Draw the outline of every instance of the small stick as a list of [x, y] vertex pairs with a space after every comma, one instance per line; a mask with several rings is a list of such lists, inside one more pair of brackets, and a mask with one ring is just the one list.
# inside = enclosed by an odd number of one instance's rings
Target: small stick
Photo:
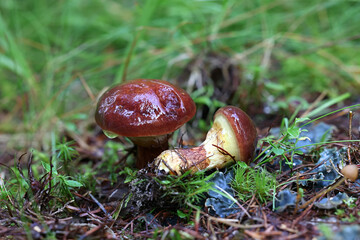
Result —
[[[177, 175], [177, 174], [167, 163], [167, 162], [162, 159], [161, 158], [161, 162], [164, 163], [165, 166], [169, 169], [172, 174]], [[160, 165], [160, 162], [159, 163]]]
[[308, 108], [300, 117], [301, 118], [303, 118], [307, 116], [315, 107], [320, 101], [324, 99], [327, 93], [327, 91], [325, 91], [321, 93], [315, 100]]
[[298, 223], [301, 219], [302, 219], [308, 214], [314, 203], [313, 201], [310, 206], [309, 206], [301, 213], [299, 217], [295, 219], [296, 220], [292, 223], [291, 227], [294, 228]]
[[311, 199], [309, 200], [299, 207], [299, 209], [303, 209], [316, 200], [320, 197], [326, 194], [332, 190], [337, 188], [339, 186], [345, 181], [345, 177], [341, 177], [343, 178], [341, 179], [332, 186], [324, 190], [317, 194]]
[[211, 145], [215, 147], [216, 147], [221, 154], [228, 156], [230, 156], [234, 162], [236, 162], [235, 157], [236, 156], [233, 156], [229, 153], [223, 148], [214, 144]]
[[[351, 111], [349, 111], [349, 140], [352, 140], [352, 126], [353, 112]], [[347, 153], [348, 157], [349, 164], [352, 164], [351, 161], [350, 151], [351, 147], [351, 141], [348, 145]]]
[[295, 214], [297, 212], [300, 200], [301, 200], [301, 197], [299, 185], [299, 180], [300, 174], [298, 173], [296, 173], [296, 182], [297, 190], [296, 203], [295, 208], [293, 214]]
[[90, 193], [89, 194], [89, 195], [92, 199], [99, 207], [105, 214], [106, 216], [110, 218], [111, 217], [110, 215], [106, 210], [102, 204]]
[[26, 179], [23, 173], [22, 168], [20, 164], [21, 160], [21, 158], [27, 154], [28, 153], [24, 153], [18, 158], [17, 163], [17, 168], [19, 173], [23, 180], [27, 182], [29, 185], [30, 187], [31, 185], [31, 184], [27, 178]]
[[96, 100], [96, 98], [94, 94], [92, 93], [91, 89], [84, 78], [82, 74], [78, 73], [78, 76], [84, 88], [88, 95], [91, 99], [92, 101]]
[[331, 157], [329, 160], [334, 170], [341, 176], [342, 176], [342, 175], [335, 166], [332, 160], [331, 161]]

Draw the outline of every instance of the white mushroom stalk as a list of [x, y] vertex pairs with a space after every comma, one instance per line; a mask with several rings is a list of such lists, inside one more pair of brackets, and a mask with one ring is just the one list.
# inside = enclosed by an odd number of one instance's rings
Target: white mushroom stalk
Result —
[[213, 126], [209, 131], [204, 142], [200, 146], [192, 148], [180, 148], [164, 151], [155, 159], [155, 165], [160, 173], [169, 173], [175, 175], [180, 175], [189, 170], [193, 172], [200, 170], [207, 170], [217, 168], [219, 169], [234, 163], [237, 161], [242, 161], [248, 163], [251, 159], [255, 150], [257, 139], [257, 135], [255, 126], [251, 119], [240, 109], [232, 106], [228, 106], [220, 109], [215, 113]]

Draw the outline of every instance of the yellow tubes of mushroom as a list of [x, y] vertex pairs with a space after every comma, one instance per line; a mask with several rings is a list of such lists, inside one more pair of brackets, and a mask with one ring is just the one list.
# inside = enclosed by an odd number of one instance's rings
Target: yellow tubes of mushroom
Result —
[[214, 122], [212, 127], [207, 134], [205, 141], [199, 147], [189, 148], [179, 148], [162, 152], [155, 160], [155, 164], [160, 173], [168, 173], [176, 175], [180, 175], [189, 169], [193, 172], [200, 170], [207, 170], [216, 168], [220, 169], [237, 161], [241, 161], [249, 163], [254, 153], [257, 141], [257, 132], [254, 124], [247, 114], [237, 107], [232, 106], [228, 106], [219, 109], [214, 116]]

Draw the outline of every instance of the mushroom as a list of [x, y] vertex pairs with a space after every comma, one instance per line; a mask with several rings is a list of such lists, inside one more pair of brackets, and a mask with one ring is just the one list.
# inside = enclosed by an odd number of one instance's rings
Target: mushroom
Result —
[[220, 108], [215, 114], [212, 127], [207, 134], [204, 142], [197, 147], [191, 148], [178, 148], [171, 150], [167, 150], [161, 153], [156, 159], [154, 163], [160, 173], [169, 173], [175, 175], [180, 175], [189, 169], [193, 172], [200, 170], [206, 170], [216, 168], [222, 168], [236, 161], [242, 161], [248, 164], [252, 158], [257, 142], [257, 133], [256, 128], [253, 122], [245, 112], [238, 108], [233, 106], [228, 106]]
[[351, 164], [344, 166], [341, 170], [342, 175], [343, 173], [344, 178], [346, 178], [353, 182], [355, 182], [358, 177], [358, 173], [359, 171], [357, 165]]
[[196, 109], [195, 104], [189, 95], [183, 90], [165, 81], [150, 79], [137, 79], [126, 83], [114, 86], [103, 94], [100, 98], [98, 102], [95, 114], [95, 119], [97, 123], [108, 137], [124, 136], [129, 138], [137, 147], [137, 156], [136, 167], [140, 169], [144, 167], [165, 149], [168, 149], [168, 140], [172, 133], [188, 121], [195, 115]]

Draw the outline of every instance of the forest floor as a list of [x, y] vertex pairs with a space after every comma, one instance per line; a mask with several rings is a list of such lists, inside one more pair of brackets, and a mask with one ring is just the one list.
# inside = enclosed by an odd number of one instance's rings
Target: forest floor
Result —
[[[356, 239], [359, 233], [360, 213], [360, 181], [346, 181], [336, 185], [342, 178], [339, 173], [344, 165], [350, 164], [360, 165], [359, 142], [350, 140], [359, 138], [358, 118], [359, 111], [346, 107], [323, 116], [307, 125], [293, 124], [280, 128], [281, 119], [272, 115], [261, 114], [259, 109], [249, 109], [249, 113], [256, 122], [260, 139], [255, 160], [250, 164], [250, 168], [245, 165], [236, 164], [227, 168], [178, 177], [156, 175], [152, 165], [138, 171], [130, 167], [135, 150], [130, 143], [123, 138], [109, 140], [96, 125], [91, 125], [93, 130], [85, 137], [63, 133], [65, 141], [57, 145], [57, 158], [48, 157], [48, 166], [39, 152], [26, 152], [16, 158], [9, 157], [3, 166], [15, 166], [2, 172], [2, 176], [12, 176], [14, 186], [1, 182], [3, 207], [0, 211], [1, 225], [0, 234], [10, 239], [136, 239], [144, 238], [185, 239], [312, 239], [316, 236], [320, 239]], [[173, 142], [177, 146], [201, 142], [204, 134], [177, 134]], [[71, 181], [67, 176], [74, 176], [74, 170], [83, 168], [94, 173], [87, 184], [82, 184], [73, 177]], [[197, 133], [195, 127], [199, 126], [198, 120], [194, 120], [187, 128], [186, 132]], [[43, 170], [34, 177], [34, 164], [38, 166], [41, 161]], [[197, 110], [204, 116], [208, 110], [204, 109]], [[288, 135], [297, 129], [299, 136]], [[49, 167], [62, 164], [59, 170]], [[213, 190], [218, 188], [227, 194], [222, 194]], [[21, 184], [16, 184], [16, 180], [26, 182]], [[225, 89], [215, 89], [215, 92], [221, 92]], [[298, 112], [300, 117], [305, 112]]]

